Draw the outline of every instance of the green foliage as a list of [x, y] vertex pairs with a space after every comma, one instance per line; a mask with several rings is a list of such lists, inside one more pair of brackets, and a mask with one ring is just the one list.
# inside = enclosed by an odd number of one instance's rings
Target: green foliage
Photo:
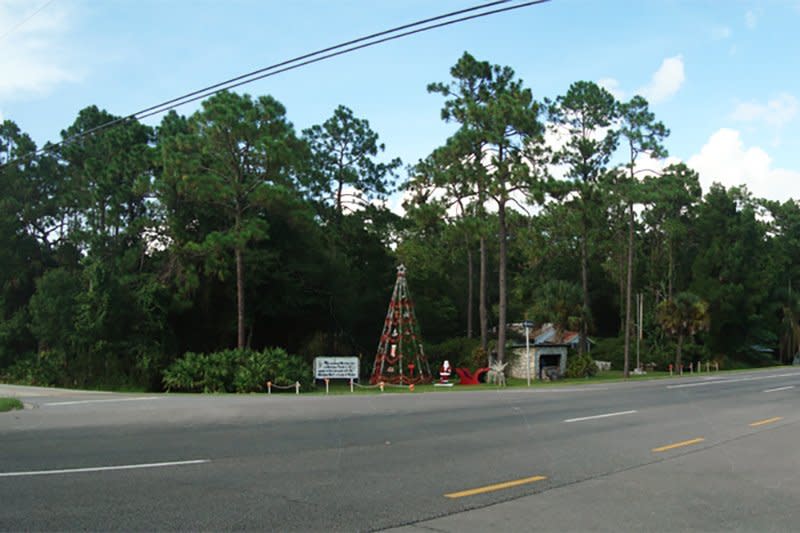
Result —
[[437, 344], [427, 344], [425, 347], [425, 352], [430, 364], [431, 371], [437, 372], [444, 360], [448, 360], [453, 368], [458, 367], [466, 367], [474, 370], [477, 367], [474, 354], [480, 343], [479, 339], [462, 337], [458, 337], [449, 339]]
[[611, 368], [615, 370], [620, 370], [623, 368], [624, 346], [624, 338], [619, 335], [614, 337], [601, 338], [593, 339], [597, 342], [591, 347], [591, 355], [594, 359], [602, 361], [607, 361], [611, 362]]
[[4, 369], [0, 369], [0, 382], [6, 382], [24, 385], [37, 386], [55, 386], [64, 384], [64, 353], [52, 352], [46, 352], [37, 356], [32, 354], [20, 357], [11, 365]]
[[23, 409], [23, 403], [16, 398], [0, 398], [0, 412], [5, 412], [18, 409]]
[[[800, 204], [791, 198], [779, 203], [752, 197], [744, 188], [713, 186], [702, 196], [699, 174], [682, 164], [668, 166], [658, 175], [637, 175], [633, 165], [643, 153], [662, 158], [661, 140], [667, 133], [639, 96], [621, 104], [596, 84], [580, 80], [544, 106], [510, 69], [464, 54], [452, 68], [450, 81], [428, 87], [443, 97], [442, 118], [457, 125], [450, 138], [410, 170], [404, 217], [367, 201], [384, 199], [394, 189], [398, 161], [386, 153], [367, 120], [340, 105], [329, 119], [297, 136], [284, 107], [272, 97], [220, 93], [187, 118], [171, 111], [155, 130], [133, 119], [27, 158], [38, 149], [30, 137], [9, 119], [0, 124], [0, 374], [7, 381], [55, 386], [161, 389], [169, 380], [175, 390], [261, 390], [265, 375], [277, 383], [311, 380], [306, 364], [314, 355], [360, 355], [363, 366], [370, 366], [398, 261], [406, 264], [420, 325], [433, 367], [446, 358], [455, 366], [485, 366], [488, 353], [462, 337], [479, 332], [479, 293], [485, 291], [486, 329], [527, 317], [574, 330], [576, 316], [601, 339], [591, 354], [622, 369], [621, 324], [625, 316], [628, 250], [632, 250], [631, 292], [644, 294], [642, 361], [666, 366], [681, 349], [689, 360], [720, 360], [725, 368], [791, 361], [800, 348]], [[706, 304], [708, 327], [685, 327], [678, 309], [664, 310], [688, 289]], [[81, 110], [61, 135], [67, 140], [117, 117], [94, 105]], [[549, 125], [560, 128], [565, 143], [549, 147], [544, 141], [545, 107]], [[562, 164], [566, 180], [550, 180], [544, 162]], [[542, 204], [532, 217], [514, 209], [516, 202]], [[291, 358], [265, 346], [280, 346], [307, 359]], [[254, 351], [219, 351], [234, 346], [253, 346]]]
[[165, 370], [163, 376], [164, 387], [168, 390], [191, 392], [217, 393], [226, 392], [262, 392], [266, 390], [266, 383], [270, 381], [277, 385], [291, 385], [298, 381], [307, 389], [312, 383], [312, 371], [309, 365], [297, 356], [288, 355], [282, 348], [267, 348], [261, 351], [247, 350], [228, 350], [206, 354], [188, 352]]
[[594, 376], [598, 370], [593, 358], [587, 353], [579, 354], [575, 353], [568, 357], [566, 376], [568, 378], [581, 378]]
[[552, 280], [547, 282], [534, 292], [534, 305], [529, 310], [529, 318], [538, 323], [551, 322], [558, 333], [560, 333], [568, 329], [577, 329], [581, 319], [583, 307], [581, 289], [577, 284], [561, 280]]

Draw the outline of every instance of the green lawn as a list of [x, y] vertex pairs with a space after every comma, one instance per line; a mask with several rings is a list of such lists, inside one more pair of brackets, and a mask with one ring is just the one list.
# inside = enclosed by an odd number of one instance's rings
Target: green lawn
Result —
[[18, 399], [14, 398], [0, 398], [0, 412], [10, 411], [17, 409], [23, 409], [23, 404]]
[[[577, 378], [563, 379], [551, 382], [547, 381], [531, 380], [531, 388], [544, 388], [562, 385], [585, 385], [618, 381], [631, 381], [657, 379], [668, 379], [672, 377], [680, 377], [676, 374], [671, 377], [668, 371], [655, 371], [642, 375], [631, 374], [629, 379], [624, 379], [622, 370], [611, 370], [600, 372], [591, 378]], [[488, 390], [496, 390], [502, 387], [483, 383], [470, 386], [459, 386], [456, 379], [454, 387], [436, 387], [432, 384], [415, 386], [414, 393], [430, 392], [445, 393], [453, 391]], [[683, 377], [698, 376], [720, 376], [725, 374], [784, 367], [765, 367], [759, 368], [714, 371], [691, 374], [685, 371]], [[349, 384], [345, 381], [331, 381], [329, 391], [329, 395], [351, 395]], [[352, 394], [380, 394], [379, 388], [373, 386], [365, 387], [355, 386]], [[508, 378], [507, 388], [527, 388], [527, 380], [518, 378]], [[399, 386], [386, 384], [384, 392], [389, 393], [411, 393], [408, 386]], [[306, 391], [305, 394], [324, 395], [325, 390], [324, 384], [320, 384], [311, 392]], [[368, 385], [368, 381], [364, 381], [364, 385]], [[286, 390], [280, 393], [286, 394]], [[291, 394], [295, 394], [292, 389]]]

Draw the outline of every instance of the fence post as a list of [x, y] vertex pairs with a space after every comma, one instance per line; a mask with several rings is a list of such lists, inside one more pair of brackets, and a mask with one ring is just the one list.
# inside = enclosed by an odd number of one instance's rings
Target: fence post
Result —
[[272, 382], [271, 381], [267, 381], [268, 395], [271, 395]]
[[299, 381], [296, 381], [295, 386], [296, 395], [299, 395], [300, 384]]

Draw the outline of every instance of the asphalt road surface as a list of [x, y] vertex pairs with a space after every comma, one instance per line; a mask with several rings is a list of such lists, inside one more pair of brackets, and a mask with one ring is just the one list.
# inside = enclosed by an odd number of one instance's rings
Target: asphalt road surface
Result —
[[202, 530], [355, 531], [392, 529], [399, 531], [798, 531], [800, 523], [800, 367], [742, 373], [701, 375], [680, 379], [495, 391], [339, 396], [250, 395], [223, 396], [93, 393], [0, 385], [0, 395], [21, 397], [29, 409], [0, 414], [0, 530]]

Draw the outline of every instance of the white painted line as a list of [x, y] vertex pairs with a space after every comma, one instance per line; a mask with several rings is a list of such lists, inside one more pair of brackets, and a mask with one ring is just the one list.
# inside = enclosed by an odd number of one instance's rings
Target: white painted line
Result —
[[135, 398], [117, 398], [113, 399], [91, 400], [68, 401], [62, 402], [45, 403], [43, 406], [62, 406], [95, 403], [127, 402], [134, 401], [142, 401], [157, 400], [164, 399], [161, 397], [139, 397]]
[[47, 475], [95, 472], [123, 470], [141, 469], [193, 465], [198, 464], [209, 463], [210, 459], [194, 460], [154, 463], [97, 467], [79, 468], [69, 469], [34, 471], [14, 472], [0, 473], [0, 477], [17, 477]]
[[712, 385], [719, 383], [726, 383], [730, 381], [718, 380], [715, 381], [705, 381], [701, 382], [684, 384], [674, 385], [670, 385], [665, 388], [669, 389], [685, 388]]
[[763, 376], [755, 376], [730, 379], [718, 379], [714, 381], [708, 381], [671, 385], [666, 386], [667, 389], [673, 389], [694, 387], [718, 384], [733, 383], [747, 381], [751, 381], [796, 376], [800, 375], [800, 372], [795, 372], [791, 373], [775, 374]]
[[767, 393], [788, 390], [794, 388], [794, 385], [790, 386], [788, 386], [770, 389], [764, 390], [763, 392]]
[[562, 422], [568, 423], [589, 420], [605, 418], [624, 415], [637, 413], [639, 411], [633, 410], [628, 410], [630, 411], [617, 412], [577, 418], [566, 419]]

